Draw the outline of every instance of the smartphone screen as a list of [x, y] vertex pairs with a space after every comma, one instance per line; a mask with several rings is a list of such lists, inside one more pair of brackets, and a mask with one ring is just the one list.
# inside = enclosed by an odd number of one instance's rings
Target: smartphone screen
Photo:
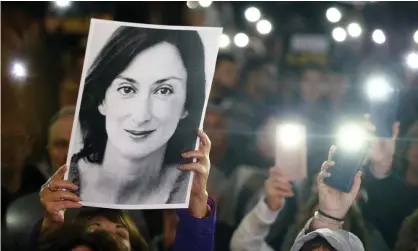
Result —
[[399, 101], [399, 91], [395, 90], [389, 95], [388, 99], [379, 101], [371, 101], [370, 106], [370, 119], [376, 129], [376, 133], [378, 137], [391, 138], [393, 135], [393, 125], [397, 119], [397, 112]]
[[285, 176], [292, 181], [298, 181], [303, 180], [307, 178], [307, 133], [306, 126], [298, 124], [279, 124], [276, 129], [276, 152], [275, 156], [276, 166], [280, 167], [283, 171]]
[[367, 157], [367, 147], [364, 147], [356, 151], [347, 151], [342, 148], [337, 146], [336, 151], [332, 154], [332, 159], [335, 163], [335, 165], [327, 170], [332, 176], [324, 178], [324, 183], [340, 191], [347, 193], [351, 191], [352, 186], [354, 177], [364, 163]]

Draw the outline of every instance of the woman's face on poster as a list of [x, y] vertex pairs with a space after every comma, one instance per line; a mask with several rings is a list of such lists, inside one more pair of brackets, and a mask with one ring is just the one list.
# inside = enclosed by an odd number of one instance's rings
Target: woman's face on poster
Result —
[[144, 157], [165, 145], [173, 135], [180, 120], [188, 115], [185, 109], [187, 81], [187, 72], [177, 48], [170, 43], [162, 42], [141, 52], [132, 61], [112, 82], [106, 92], [104, 100], [98, 108], [100, 113], [106, 117], [106, 129], [109, 141], [124, 157], [135, 159]]

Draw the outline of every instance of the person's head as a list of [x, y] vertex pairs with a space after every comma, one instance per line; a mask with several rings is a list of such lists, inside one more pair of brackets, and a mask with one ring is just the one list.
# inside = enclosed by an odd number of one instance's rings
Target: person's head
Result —
[[94, 231], [99, 230], [106, 231], [119, 237], [121, 241], [125, 246], [129, 247], [129, 250], [147, 250], [148, 246], [146, 242], [130, 216], [125, 212], [121, 210], [105, 209], [98, 208], [96, 209], [88, 209], [79, 213], [76, 219], [78, 221], [85, 222], [89, 231]]
[[241, 74], [240, 84], [240, 88], [243, 88], [249, 95], [264, 96], [269, 93], [276, 91], [278, 83], [277, 82], [277, 70], [276, 66], [273, 61], [267, 58], [263, 57], [253, 57], [248, 60], [244, 65]]
[[394, 251], [417, 251], [418, 249], [418, 209], [417, 209], [409, 216], [403, 221], [402, 226], [398, 234], [398, 238]]
[[96, 230], [89, 230], [85, 222], [73, 222], [71, 223], [66, 223], [57, 229], [45, 233], [39, 240], [36, 250], [41, 251], [130, 251], [130, 249], [124, 245], [120, 237], [108, 231]]
[[404, 134], [403, 140], [399, 142], [399, 147], [398, 154], [395, 155], [395, 165], [402, 169], [411, 168], [417, 171], [413, 173], [418, 172], [418, 122], [413, 123], [408, 129], [406, 134]]
[[301, 247], [300, 251], [339, 251], [337, 250], [331, 246], [325, 238], [318, 236], [314, 238], [304, 243], [305, 244]]
[[[367, 246], [367, 232], [364, 224], [364, 220], [358, 206], [354, 203], [349, 210], [345, 218], [343, 229], [349, 231], [358, 237], [365, 246]], [[304, 227], [306, 223], [314, 214], [318, 210], [319, 204], [319, 199], [317, 193], [312, 193], [307, 203], [303, 205], [301, 209], [296, 217], [296, 229], [300, 230]]]
[[205, 116], [204, 121], [204, 129], [211, 141], [212, 148], [211, 155], [219, 152], [224, 153], [227, 143], [227, 126], [226, 121], [221, 109], [219, 107], [212, 105], [208, 105]]
[[232, 55], [228, 54], [220, 54], [217, 58], [216, 65], [213, 82], [213, 87], [216, 88], [221, 88], [229, 90], [231, 90], [235, 89], [237, 80], [238, 73], [238, 69], [237, 65], [236, 60]]
[[68, 149], [72, 131], [72, 127], [74, 118], [75, 111], [75, 107], [65, 107], [58, 112], [51, 120], [49, 125], [48, 136], [48, 153], [53, 171], [55, 172], [60, 167], [65, 164], [67, 157]]
[[102, 163], [105, 149], [108, 143], [122, 156], [129, 159], [140, 159], [160, 149], [167, 147], [165, 160], [165, 164], [179, 163], [181, 157], [181, 153], [188, 150], [196, 141], [195, 131], [198, 127], [205, 98], [205, 71], [204, 49], [202, 41], [198, 33], [191, 30], [174, 30], [152, 29], [122, 26], [115, 31], [94, 61], [85, 80], [79, 116], [84, 145], [80, 155], [92, 163]]

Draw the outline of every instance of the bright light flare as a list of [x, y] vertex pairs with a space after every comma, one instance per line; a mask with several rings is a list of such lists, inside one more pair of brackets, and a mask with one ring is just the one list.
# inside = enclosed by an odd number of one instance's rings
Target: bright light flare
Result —
[[418, 30], [414, 33], [413, 38], [414, 41], [417, 45], [418, 43]]
[[230, 40], [229, 36], [225, 34], [221, 34], [219, 43], [219, 47], [222, 48], [227, 48], [230, 44]]
[[271, 32], [272, 28], [272, 24], [267, 20], [261, 20], [257, 23], [256, 27], [259, 33], [263, 35], [269, 34]]
[[201, 7], [205, 8], [210, 6], [212, 3], [212, 1], [208, 0], [199, 0], [198, 3], [199, 3]]
[[25, 65], [21, 62], [19, 62], [17, 61], [12, 64], [11, 72], [14, 77], [19, 79], [26, 78], [27, 74], [27, 70]]
[[367, 136], [368, 136], [366, 129], [356, 124], [346, 124], [342, 126], [341, 126], [337, 134], [338, 145], [338, 149], [341, 149], [345, 151], [354, 152], [359, 150], [363, 147], [367, 140]]
[[346, 31], [342, 28], [340, 27], [336, 27], [338, 28], [333, 29], [332, 34], [333, 39], [338, 42], [342, 42], [346, 40], [347, 35]]
[[199, 2], [197, 1], [187, 1], [187, 3], [186, 3], [188, 8], [193, 9], [197, 8], [199, 6]]
[[255, 7], [250, 7], [248, 8], [247, 8], [244, 14], [246, 19], [250, 22], [254, 22], [258, 21], [261, 17], [261, 13], [259, 9]]
[[236, 46], [242, 48], [247, 46], [249, 42], [249, 37], [244, 33], [239, 33], [234, 36], [234, 42]]
[[57, 0], [59, 1], [55, 1], [55, 5], [59, 8], [67, 8], [71, 5], [71, 1]]
[[295, 148], [299, 147], [303, 143], [304, 139], [306, 136], [306, 127], [302, 125], [296, 124], [282, 124], [277, 126], [276, 131], [276, 142], [282, 146], [286, 147], [287, 148]]
[[336, 23], [340, 21], [342, 17], [342, 15], [340, 11], [336, 8], [334, 7], [330, 7], [326, 12], [326, 17], [328, 21], [332, 23]]
[[409, 53], [406, 57], [406, 63], [409, 68], [413, 70], [418, 70], [418, 53], [416, 52], [413, 52]]
[[383, 31], [379, 29], [375, 29], [377, 30], [374, 30], [372, 34], [372, 38], [375, 43], [380, 45], [385, 43], [386, 39], [386, 37]]
[[387, 78], [386, 78], [382, 76], [374, 76], [369, 79], [366, 83], [366, 93], [370, 100], [375, 101], [379, 101], [386, 100], [393, 91], [393, 89]]
[[352, 37], [355, 38], [359, 37], [362, 33], [362, 29], [360, 25], [357, 23], [350, 23], [347, 27], [348, 34]]

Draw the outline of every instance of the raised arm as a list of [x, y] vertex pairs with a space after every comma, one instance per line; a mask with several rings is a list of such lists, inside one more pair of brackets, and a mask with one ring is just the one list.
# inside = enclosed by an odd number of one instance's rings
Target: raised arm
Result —
[[350, 192], [347, 193], [339, 191], [327, 185], [323, 182], [325, 177], [329, 177], [331, 175], [327, 170], [336, 164], [330, 159], [336, 147], [332, 146], [330, 152], [328, 160], [322, 165], [321, 170], [317, 178], [317, 184], [319, 199], [319, 208], [298, 235], [292, 248], [291, 251], [298, 251], [309, 241], [316, 237], [320, 237], [326, 240], [327, 243], [337, 250], [342, 251], [354, 250], [359, 251], [364, 251], [363, 245], [359, 238], [353, 234], [342, 229], [345, 217], [348, 211], [354, 202], [360, 189], [361, 181], [361, 172], [359, 172], [355, 175], [353, 184]]
[[277, 167], [270, 168], [269, 177], [265, 183], [265, 194], [252, 211], [249, 212], [243, 220], [233, 235], [230, 246], [231, 251], [268, 251], [272, 250], [264, 241], [270, 229], [271, 225], [276, 219], [279, 213], [284, 206], [285, 198], [293, 196], [292, 185], [283, 175], [282, 171]]

